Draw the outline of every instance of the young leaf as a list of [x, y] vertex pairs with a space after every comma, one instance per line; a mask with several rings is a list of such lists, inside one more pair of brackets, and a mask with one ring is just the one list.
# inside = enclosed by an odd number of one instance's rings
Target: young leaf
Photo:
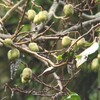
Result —
[[58, 55], [56, 58], [56, 60], [60, 61], [61, 59], [62, 61], [62, 55]]
[[82, 59], [80, 58], [83, 56], [79, 55], [74, 56], [78, 59]]

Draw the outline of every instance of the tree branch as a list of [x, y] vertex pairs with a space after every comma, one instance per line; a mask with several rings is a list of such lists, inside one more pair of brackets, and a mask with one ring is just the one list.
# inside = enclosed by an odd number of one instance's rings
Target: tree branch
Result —
[[18, 6], [26, 1], [27, 0], [19, 0], [21, 1], [17, 1], [19, 2], [13, 6], [5, 15], [1, 20], [3, 22], [4, 22], [9, 18], [7, 17], [11, 16], [11, 14]]

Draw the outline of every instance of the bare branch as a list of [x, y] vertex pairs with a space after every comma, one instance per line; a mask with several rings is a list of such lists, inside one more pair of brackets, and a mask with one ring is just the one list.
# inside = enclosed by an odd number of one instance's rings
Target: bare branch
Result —
[[10, 15], [11, 17], [11, 14], [18, 6], [26, 1], [27, 0], [21, 0], [11, 8], [5, 15], [1, 20], [3, 22], [5, 22]]

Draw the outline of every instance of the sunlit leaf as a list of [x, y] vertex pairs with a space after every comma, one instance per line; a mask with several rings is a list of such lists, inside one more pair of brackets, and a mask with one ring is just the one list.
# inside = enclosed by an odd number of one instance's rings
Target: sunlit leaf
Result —
[[56, 58], [56, 60], [59, 60], [57, 61], [62, 60], [62, 55], [58, 55]]
[[[93, 46], [92, 44], [89, 48], [86, 49], [81, 53], [77, 56], [76, 57], [76, 64], [77, 68], [85, 62], [86, 62], [89, 56], [90, 55], [94, 53], [98, 50], [99, 46], [99, 45], [96, 41], [94, 44], [93, 42]], [[80, 57], [82, 58], [79, 58]]]
[[80, 58], [83, 56], [79, 55], [74, 56], [78, 59], [82, 59]]

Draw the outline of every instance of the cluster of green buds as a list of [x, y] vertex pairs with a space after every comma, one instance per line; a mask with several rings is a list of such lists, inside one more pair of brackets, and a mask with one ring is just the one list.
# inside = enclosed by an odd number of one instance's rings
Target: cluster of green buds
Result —
[[48, 12], [44, 10], [45, 11], [40, 11], [35, 17], [34, 19], [34, 23], [38, 25], [38, 24], [46, 22], [48, 19]]
[[8, 51], [8, 59], [11, 60], [15, 60], [19, 58], [20, 56], [20, 51], [16, 48], [12, 48], [12, 49]]
[[21, 75], [21, 81], [22, 83], [26, 83], [30, 82], [30, 81], [32, 77], [32, 70], [29, 68], [24, 68]]
[[31, 22], [32, 21], [37, 25], [41, 23], [43, 23], [47, 21], [48, 19], [48, 12], [46, 10], [42, 11], [40, 11], [37, 15], [36, 12], [34, 10], [30, 9], [29, 11], [28, 9], [27, 16], [28, 14], [28, 18]]
[[31, 51], [38, 52], [39, 50], [39, 48], [37, 44], [38, 43], [32, 42], [28, 44], [28, 46]]
[[74, 8], [72, 4], [66, 4], [63, 9], [63, 11], [66, 17], [69, 17], [74, 14]]

